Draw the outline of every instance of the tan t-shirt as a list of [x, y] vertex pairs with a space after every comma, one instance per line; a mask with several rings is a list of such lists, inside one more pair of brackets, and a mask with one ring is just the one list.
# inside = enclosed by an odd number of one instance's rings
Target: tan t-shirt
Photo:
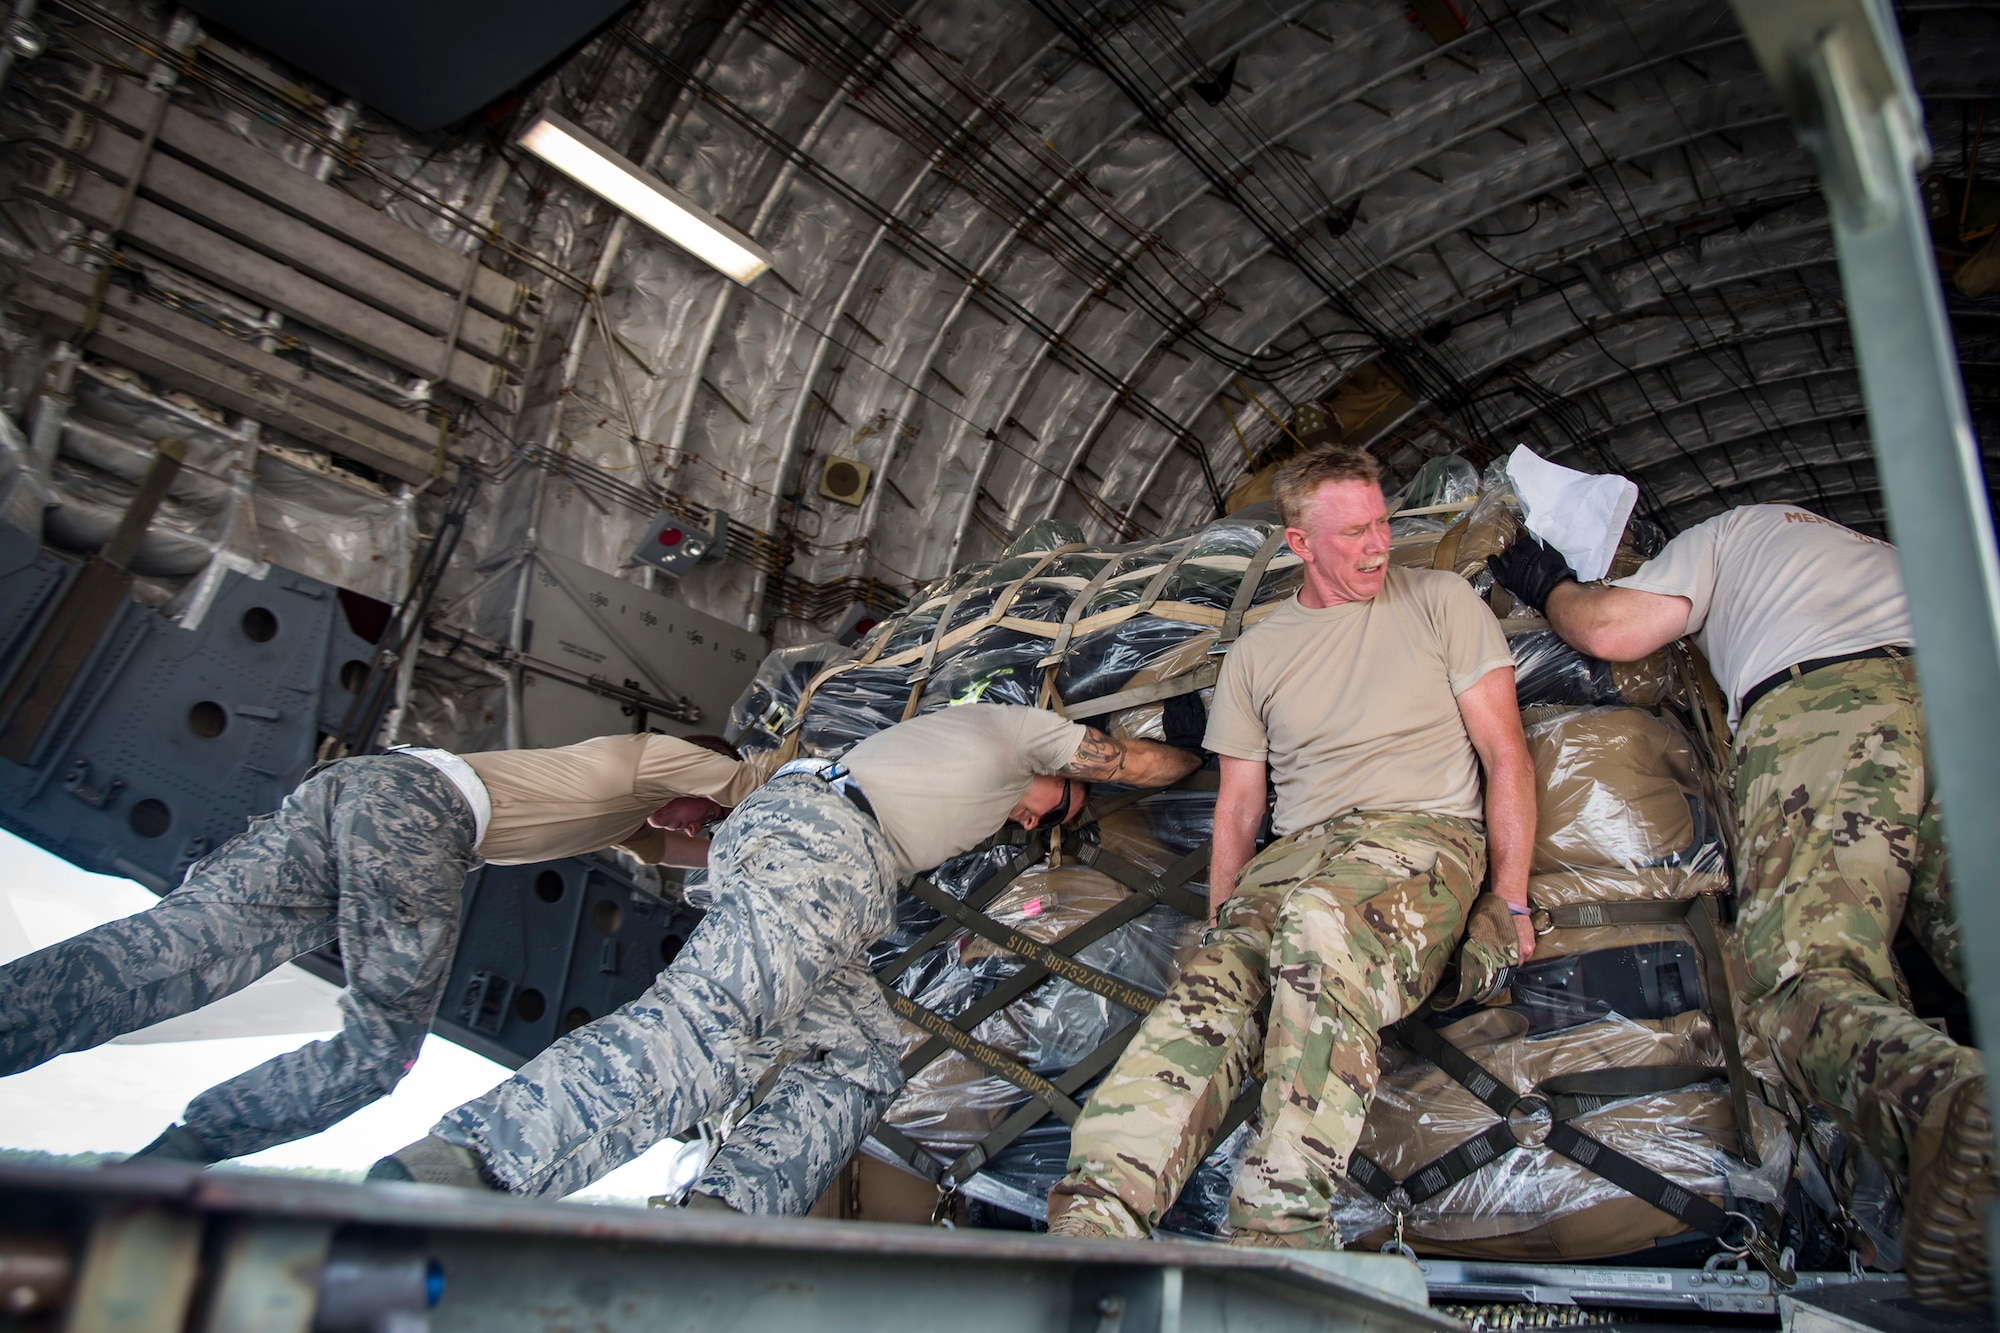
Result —
[[496, 864], [519, 864], [562, 858], [626, 844], [644, 859], [657, 859], [661, 838], [645, 825], [647, 815], [679, 796], [704, 796], [728, 808], [736, 805], [762, 782], [766, 765], [740, 763], [675, 737], [656, 735], [606, 736], [559, 748], [481, 752], [462, 756], [487, 788], [493, 815], [477, 852]]
[[1219, 755], [1268, 763], [1276, 798], [1274, 830], [1282, 836], [1355, 810], [1447, 814], [1483, 823], [1479, 765], [1455, 699], [1493, 669], [1514, 666], [1497, 620], [1465, 581], [1451, 572], [1391, 567], [1376, 598], [1319, 609], [1306, 608], [1294, 597], [1242, 636], [1224, 659], [1204, 743]]
[[890, 727], [859, 742], [843, 758], [874, 810], [904, 875], [935, 866], [975, 846], [999, 830], [1035, 775], [1060, 773], [1073, 759], [1089, 728], [1048, 711], [1018, 705], [968, 704], [927, 714]]
[[1655, 558], [1613, 585], [1690, 598], [1692, 605], [1685, 632], [1693, 634], [1729, 697], [1729, 725], [1738, 723], [1742, 695], [1763, 679], [1798, 662], [1913, 642], [1905, 588], [1895, 547], [1792, 505], [1742, 505], [1675, 536]]

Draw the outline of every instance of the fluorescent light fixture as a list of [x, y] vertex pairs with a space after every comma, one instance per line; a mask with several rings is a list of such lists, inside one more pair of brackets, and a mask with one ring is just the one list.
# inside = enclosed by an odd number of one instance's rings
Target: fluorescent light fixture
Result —
[[739, 283], [747, 284], [774, 264], [771, 253], [667, 186], [587, 132], [559, 115], [544, 112], [517, 140], [522, 147], [589, 190]]

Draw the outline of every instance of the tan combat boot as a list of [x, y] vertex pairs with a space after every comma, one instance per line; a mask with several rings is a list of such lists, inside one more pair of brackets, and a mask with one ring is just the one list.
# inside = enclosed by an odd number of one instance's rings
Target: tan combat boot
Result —
[[1148, 1237], [1148, 1230], [1117, 1200], [1092, 1195], [1072, 1194], [1054, 1194], [1051, 1199], [1051, 1212], [1047, 1234], [1085, 1239], [1121, 1239], [1142, 1240]]
[[1987, 1208], [2000, 1189], [1994, 1175], [1995, 1144], [1983, 1077], [1974, 1077], [1949, 1090], [1927, 1114], [1912, 1143], [1910, 1189], [1907, 1194], [1902, 1241], [1905, 1272], [1912, 1295], [1925, 1308], [1937, 1311], [1977, 1310], [1990, 1301], [1989, 1265], [1985, 1226]]

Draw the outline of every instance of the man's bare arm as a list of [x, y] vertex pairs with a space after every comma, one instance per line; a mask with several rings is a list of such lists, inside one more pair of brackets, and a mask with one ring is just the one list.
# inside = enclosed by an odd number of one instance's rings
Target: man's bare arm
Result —
[[1151, 741], [1115, 739], [1093, 728], [1086, 728], [1086, 734], [1076, 753], [1060, 775], [1094, 782], [1101, 781], [1141, 787], [1163, 787], [1178, 781], [1201, 765], [1200, 755]]
[[657, 863], [664, 866], [687, 869], [707, 868], [710, 840], [661, 830], [664, 843]]
[[1580, 651], [1610, 661], [1635, 661], [1684, 636], [1693, 604], [1687, 597], [1649, 592], [1631, 588], [1569, 582], [1550, 592], [1545, 615], [1560, 638]]
[[645, 863], [685, 869], [706, 868], [709, 840], [649, 827], [643, 827], [617, 844]]
[[1254, 855], [1256, 835], [1263, 822], [1267, 801], [1267, 763], [1221, 756], [1218, 799], [1215, 809], [1209, 883], [1210, 919], [1233, 891], [1238, 874]]
[[[1484, 772], [1490, 889], [1516, 909], [1528, 905], [1528, 881], [1536, 834], [1536, 773], [1526, 746], [1518, 709], [1512, 668], [1493, 669], [1456, 697], [1468, 736], [1480, 760]], [[1534, 952], [1534, 934], [1527, 915], [1514, 916], [1523, 962]]]

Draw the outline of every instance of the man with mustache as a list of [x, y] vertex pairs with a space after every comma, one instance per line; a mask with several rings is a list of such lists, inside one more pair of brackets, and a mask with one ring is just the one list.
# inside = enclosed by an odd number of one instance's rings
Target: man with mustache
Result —
[[[1491, 868], [1491, 892], [1477, 911], [1515, 964], [1533, 952], [1526, 891], [1535, 827], [1535, 780], [1516, 705], [1513, 663], [1496, 620], [1465, 581], [1450, 573], [1389, 567], [1389, 521], [1374, 459], [1356, 448], [1304, 453], [1282, 467], [1273, 486], [1289, 544], [1306, 564], [1300, 593], [1238, 639], [1221, 670], [1204, 745], [1221, 757], [1209, 887], [1216, 915], [1211, 933], [1088, 1103], [1075, 1128], [1068, 1175], [1049, 1196], [1051, 1234], [1140, 1238], [1149, 1234], [1208, 1150], [1224, 1112], [1262, 1058], [1262, 1129], [1239, 1173], [1228, 1209], [1232, 1244], [1337, 1249], [1329, 1218], [1332, 1193], [1359, 1138], [1377, 1080], [1378, 1030], [1417, 1010], [1438, 984]], [[1274, 842], [1256, 852], [1268, 785], [1275, 785]]]

